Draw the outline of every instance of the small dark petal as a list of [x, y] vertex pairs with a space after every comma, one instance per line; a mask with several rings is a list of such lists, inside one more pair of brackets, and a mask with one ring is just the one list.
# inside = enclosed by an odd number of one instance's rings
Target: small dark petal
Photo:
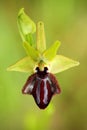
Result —
[[58, 94], [62, 91], [61, 90], [59, 86], [58, 81], [55, 76], [51, 73], [49, 73], [49, 79], [51, 80], [52, 84], [52, 88], [54, 88], [54, 94]]
[[26, 82], [22, 90], [22, 93], [25, 94], [31, 94], [32, 90], [33, 89], [36, 76], [36, 74], [32, 74], [31, 77], [30, 75]]

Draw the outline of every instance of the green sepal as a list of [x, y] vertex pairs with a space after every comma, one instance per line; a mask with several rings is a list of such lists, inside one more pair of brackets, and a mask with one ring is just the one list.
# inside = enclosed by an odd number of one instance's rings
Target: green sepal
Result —
[[40, 22], [37, 23], [36, 30], [36, 41], [37, 39], [36, 46], [38, 51], [42, 54], [46, 49], [46, 45], [45, 34], [44, 27], [44, 23], [40, 21]]
[[24, 42], [25, 41], [30, 42], [28, 43], [32, 45], [33, 44], [32, 41], [32, 35], [35, 31], [36, 33], [36, 25], [35, 24], [30, 18], [26, 13], [25, 15], [24, 8], [22, 8], [21, 10], [20, 8], [20, 12], [19, 10], [17, 21], [20, 34], [23, 41]]
[[55, 43], [51, 45], [51, 47], [46, 50], [43, 54], [43, 58], [44, 56], [46, 60], [47, 59], [49, 61], [53, 60], [53, 59], [56, 55], [57, 52], [60, 45], [60, 43], [61, 42], [57, 41]]
[[56, 55], [52, 62], [50, 64], [50, 69], [51, 73], [55, 74], [63, 71], [75, 66], [78, 66], [79, 64], [79, 62], [73, 60], [68, 58], [61, 55]]
[[25, 72], [29, 72], [27, 73], [32, 74], [33, 73], [33, 69], [34, 69], [36, 63], [32, 60], [32, 58], [28, 56], [29, 57], [24, 57], [24, 58], [18, 61], [18, 62], [11, 66], [6, 69], [9, 71], [14, 71]]
[[40, 57], [40, 53], [37, 51], [39, 50], [37, 50], [28, 43], [26, 42], [24, 42], [23, 45], [24, 48], [27, 54], [27, 55], [31, 56], [34, 61], [38, 61], [39, 57]]

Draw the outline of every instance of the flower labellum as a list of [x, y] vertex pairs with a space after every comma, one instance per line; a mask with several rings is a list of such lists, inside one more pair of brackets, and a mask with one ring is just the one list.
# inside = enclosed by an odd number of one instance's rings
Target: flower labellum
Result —
[[[63, 71], [75, 66], [78, 66], [79, 64], [80, 63], [64, 56], [60, 55], [57, 54], [58, 48], [59, 50], [60, 42], [58, 41], [54, 42], [47, 50], [46, 45], [46, 44], [44, 28], [44, 23], [40, 21], [40, 22], [37, 23], [37, 25], [33, 22], [29, 16], [25, 13], [23, 7], [19, 12], [17, 21], [20, 34], [23, 42], [23, 46], [27, 54], [27, 56], [22, 59], [15, 64], [9, 67], [7, 70], [12, 71], [27, 72], [29, 75], [29, 77], [24, 86], [22, 90], [22, 93], [25, 94], [31, 94], [34, 98], [35, 101], [39, 108], [44, 109], [47, 107], [50, 102], [53, 95], [55, 94], [59, 94], [61, 91], [59, 85], [55, 76], [53, 75], [55, 74]], [[34, 39], [33, 35], [36, 31], [36, 42], [35, 44]]]
[[29, 94], [33, 95], [34, 99], [36, 103], [39, 107], [39, 108], [43, 109], [47, 107], [51, 99], [54, 94], [58, 94], [60, 93], [60, 89], [57, 81], [54, 75], [50, 73], [49, 73], [46, 71], [48, 70], [46, 66], [43, 71], [40, 71], [39, 67], [37, 67], [36, 70], [37, 72], [31, 75], [28, 79], [22, 90], [22, 93], [25, 94]]

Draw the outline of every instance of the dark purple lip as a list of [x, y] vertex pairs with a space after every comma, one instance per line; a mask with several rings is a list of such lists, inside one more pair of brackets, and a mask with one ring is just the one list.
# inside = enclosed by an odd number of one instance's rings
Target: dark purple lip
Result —
[[24, 86], [22, 90], [22, 93], [25, 94], [31, 94], [33, 96], [36, 103], [40, 109], [45, 109], [48, 105], [49, 104], [51, 99], [54, 94], [59, 94], [61, 92], [60, 88], [58, 84], [58, 82], [55, 76], [51, 73], [49, 73], [47, 72], [48, 68], [46, 67], [45, 66], [44, 71], [40, 71], [39, 66], [38, 68], [37, 66], [36, 71], [38, 71], [30, 76], [29, 77]]

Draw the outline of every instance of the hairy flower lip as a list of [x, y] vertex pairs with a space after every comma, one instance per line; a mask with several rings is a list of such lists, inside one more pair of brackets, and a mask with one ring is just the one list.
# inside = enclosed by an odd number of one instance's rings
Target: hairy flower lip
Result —
[[38, 68], [36, 68], [37, 70], [38, 71], [30, 76], [29, 77], [24, 86], [22, 90], [22, 93], [25, 94], [31, 94], [33, 96], [36, 103], [40, 109], [45, 109], [47, 107], [51, 100], [53, 96], [53, 95], [58, 94], [61, 92], [60, 88], [58, 84], [58, 82], [56, 78], [53, 74], [49, 73], [47, 73], [47, 68], [44, 68], [44, 71], [40, 71], [40, 69]]

